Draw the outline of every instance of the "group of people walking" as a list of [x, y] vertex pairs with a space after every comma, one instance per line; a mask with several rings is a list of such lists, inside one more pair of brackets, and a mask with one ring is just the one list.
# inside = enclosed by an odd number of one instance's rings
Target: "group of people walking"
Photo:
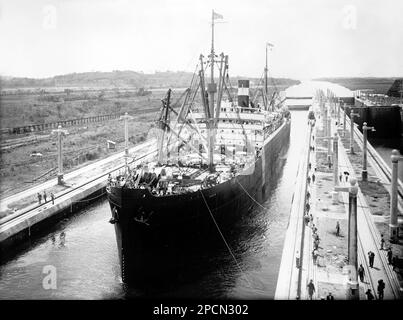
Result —
[[[44, 194], [39, 193], [39, 192], [37, 193], [38, 203], [40, 206], [42, 203], [42, 198], [44, 201], [44, 203], [47, 203], [47, 195], [45, 190], [43, 193]], [[50, 194], [50, 198], [52, 202], [53, 205], [54, 203], [55, 197], [52, 191]]]
[[[385, 284], [384, 280], [379, 278], [377, 288], [378, 299], [383, 301], [384, 296]], [[393, 255], [392, 249], [390, 246], [387, 250], [387, 256], [388, 264], [393, 266], [394, 271], [397, 261], [397, 257]], [[367, 252], [368, 258], [369, 267], [374, 268], [375, 253], [371, 251]], [[365, 271], [363, 266], [361, 263], [357, 271], [360, 281], [364, 282], [365, 275]], [[365, 293], [368, 300], [374, 300], [375, 298], [370, 288]], [[385, 241], [383, 235], [381, 235], [380, 246], [380, 250], [385, 250]]]

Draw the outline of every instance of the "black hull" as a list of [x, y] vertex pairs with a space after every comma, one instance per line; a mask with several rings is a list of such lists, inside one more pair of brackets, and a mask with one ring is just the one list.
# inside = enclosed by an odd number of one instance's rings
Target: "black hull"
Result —
[[[264, 156], [260, 157], [246, 175], [240, 175], [223, 183], [202, 191], [191, 193], [161, 197], [155, 197], [147, 189], [132, 189], [112, 187], [108, 195], [113, 217], [116, 221], [115, 228], [123, 281], [129, 285], [138, 283], [151, 277], [155, 279], [159, 275], [180, 273], [181, 269], [186, 267], [187, 254], [189, 249], [193, 252], [202, 252], [211, 248], [224, 245], [220, 231], [228, 235], [234, 234], [233, 226], [242, 217], [251, 213], [253, 208], [257, 205], [255, 199], [259, 202], [263, 202], [267, 197], [266, 193], [276, 181], [270, 178], [275, 177], [282, 157], [288, 149], [291, 123], [287, 121], [271, 135], [264, 147]], [[147, 219], [146, 223], [139, 221], [140, 214]]]

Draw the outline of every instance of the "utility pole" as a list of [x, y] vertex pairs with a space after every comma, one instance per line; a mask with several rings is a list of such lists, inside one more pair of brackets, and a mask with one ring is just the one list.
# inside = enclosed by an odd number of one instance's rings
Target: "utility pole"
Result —
[[63, 166], [62, 147], [62, 136], [67, 135], [69, 131], [62, 129], [62, 125], [58, 125], [58, 129], [52, 130], [51, 134], [57, 134], [57, 139], [58, 159], [58, 172], [57, 176], [58, 180], [58, 185], [64, 185], [63, 174]]
[[397, 243], [399, 239], [398, 218], [398, 196], [397, 192], [398, 186], [398, 162], [403, 161], [403, 157], [400, 154], [398, 150], [394, 149], [391, 156], [392, 166], [391, 196], [390, 211], [390, 222], [389, 226], [390, 236], [390, 242]]
[[359, 300], [359, 289], [357, 269], [358, 265], [357, 242], [358, 237], [357, 234], [357, 200], [358, 188], [356, 185], [356, 179], [351, 177], [350, 182], [350, 187], [336, 187], [335, 189], [336, 191], [347, 192], [349, 193], [349, 202], [348, 237], [348, 265], [349, 271], [348, 290], [347, 295], [349, 299], [354, 300]]
[[354, 143], [354, 116], [360, 117], [359, 116], [359, 114], [354, 112], [352, 109], [350, 112], [350, 125], [351, 123], [350, 132], [350, 153], [353, 154], [354, 154], [353, 141]]
[[366, 181], [368, 180], [367, 163], [367, 130], [376, 131], [374, 127], [369, 127], [365, 121], [363, 124], [362, 130], [363, 128], [363, 162], [362, 177], [362, 181]]
[[129, 155], [128, 140], [129, 142], [128, 135], [128, 120], [132, 119], [133, 117], [128, 115], [127, 111], [122, 117], [121, 115], [120, 120], [124, 120], [124, 126], [125, 144], [125, 165], [127, 168], [127, 159]]

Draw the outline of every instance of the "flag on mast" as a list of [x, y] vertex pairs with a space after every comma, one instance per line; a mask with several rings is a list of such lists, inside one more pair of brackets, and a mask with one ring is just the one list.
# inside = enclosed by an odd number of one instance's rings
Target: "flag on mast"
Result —
[[213, 9], [213, 20], [218, 19], [223, 19], [223, 16], [222, 15], [215, 12], [214, 11]]

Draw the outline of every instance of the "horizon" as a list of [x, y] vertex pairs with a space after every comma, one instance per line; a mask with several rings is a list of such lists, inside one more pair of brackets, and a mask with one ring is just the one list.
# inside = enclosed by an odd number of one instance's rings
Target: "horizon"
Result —
[[[53, 78], [58, 77], [72, 75], [76, 74], [93, 73], [102, 73], [125, 72], [132, 72], [140, 74], [149, 75], [153, 75], [159, 73], [187, 73], [191, 74], [191, 71], [179, 70], [175, 71], [171, 70], [162, 71], [160, 70], [156, 70], [152, 72], [147, 73], [143, 71], [129, 70], [113, 70], [109, 71], [91, 70], [93, 71], [74, 72], [62, 74], [57, 74], [46, 77], [41, 78], [21, 76], [5, 75], [0, 74], [0, 78], [12, 78], [14, 79], [21, 78], [37, 80], [44, 80]], [[403, 76], [341, 76], [324, 76], [312, 78], [297, 78], [285, 77], [280, 75], [271, 78], [282, 79], [297, 80], [302, 82], [307, 81], [312, 81], [324, 79], [352, 79], [356, 78], [379, 79], [402, 79]], [[235, 75], [230, 78], [238, 78], [242, 77], [247, 78], [260, 78], [257, 76], [253, 76]]]
[[403, 60], [399, 57], [403, 49], [403, 19], [399, 19], [399, 13], [403, 11], [403, 1], [391, 0], [381, 4], [375, 0], [306, 0], [302, 1], [256, 0], [246, 3], [239, 0], [233, 1], [195, 0], [191, 1], [179, 0], [168, 1], [160, 0], [144, 3], [139, 0], [100, 0], [96, 2], [89, 0], [40, 0], [33, 2], [26, 0], [0, 0], [0, 36], [7, 45], [0, 51], [0, 75], [6, 77], [42, 79], [67, 74], [91, 72], [110, 72], [120, 70], [151, 74], [165, 70], [182, 70], [170, 72], [192, 72], [200, 53], [206, 54], [210, 50], [211, 36], [211, 9], [220, 14], [225, 18], [215, 25], [215, 41], [216, 55], [223, 51], [230, 56], [230, 75], [235, 74], [251, 78], [259, 78], [263, 71], [265, 63], [265, 44], [269, 42], [275, 44], [273, 50], [269, 51], [269, 72], [271, 77], [301, 80], [324, 78], [401, 78], [403, 74]]

